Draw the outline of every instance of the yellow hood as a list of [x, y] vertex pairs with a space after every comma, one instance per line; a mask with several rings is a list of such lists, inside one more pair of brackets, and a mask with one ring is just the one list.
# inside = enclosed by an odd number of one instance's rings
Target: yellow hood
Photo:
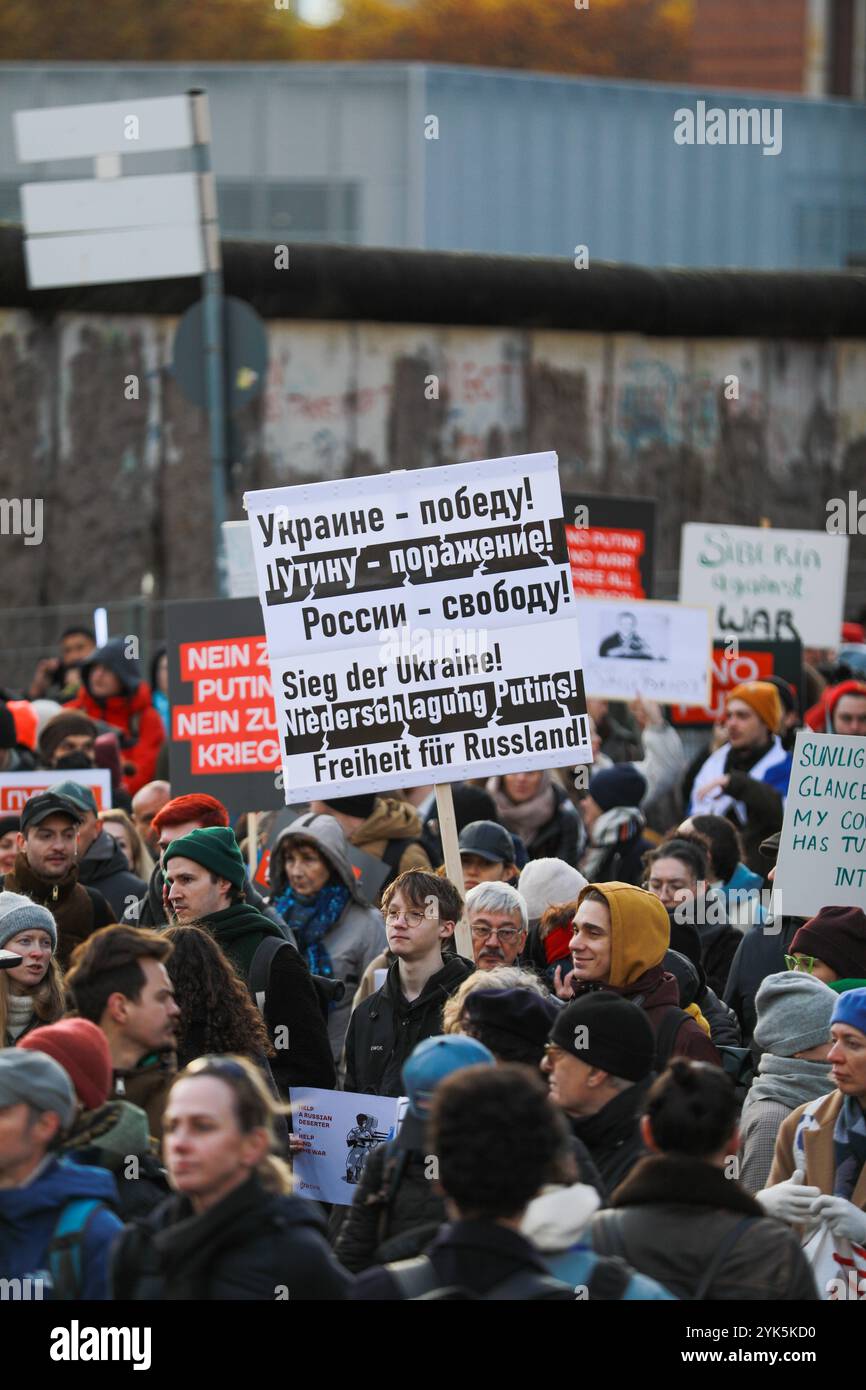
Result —
[[605, 897], [611, 920], [611, 965], [608, 983], [615, 988], [626, 988], [653, 967], [660, 965], [670, 943], [670, 924], [667, 912], [659, 899], [645, 890], [622, 882], [612, 882], [589, 884], [581, 890], [578, 899], [579, 905], [592, 889]]

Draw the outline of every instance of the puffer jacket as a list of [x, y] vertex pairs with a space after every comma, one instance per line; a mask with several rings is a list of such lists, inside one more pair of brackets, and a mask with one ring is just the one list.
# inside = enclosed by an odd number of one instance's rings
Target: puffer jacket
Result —
[[[672, 1009], [681, 1008], [677, 979], [665, 970], [663, 963], [670, 940], [670, 923], [668, 914], [659, 899], [644, 890], [622, 882], [606, 882], [587, 885], [582, 891], [578, 901], [592, 888], [604, 896], [611, 918], [610, 968], [606, 979], [584, 983], [572, 981], [575, 998], [596, 990], [611, 990], [642, 1006], [657, 1038], [665, 1019]], [[674, 1035], [669, 1057], [680, 1056], [721, 1065], [721, 1059], [710, 1039], [694, 1019], [685, 1018]], [[658, 1060], [666, 1065], [668, 1057]]]
[[[123, 788], [132, 795], [154, 778], [158, 753], [165, 738], [165, 731], [159, 715], [152, 702], [150, 687], [142, 679], [138, 661], [124, 653], [125, 638], [114, 638], [97, 651], [81, 665], [82, 684], [78, 694], [65, 708], [80, 709], [92, 719], [106, 723], [119, 732], [124, 773]], [[97, 664], [103, 665], [112, 671], [121, 684], [121, 693], [101, 700], [91, 694], [89, 684], [92, 667]]]
[[117, 922], [133, 901], [139, 900], [146, 891], [147, 884], [130, 870], [126, 857], [117, 841], [103, 829], [79, 861], [79, 882], [99, 890], [108, 902], [114, 915]]
[[255, 1174], [202, 1214], [196, 1216], [187, 1197], [171, 1196], [148, 1217], [127, 1227], [114, 1251], [111, 1276], [112, 1298], [142, 1301], [190, 1300], [275, 1301], [339, 1300], [345, 1297], [352, 1279], [337, 1263], [323, 1237], [324, 1223], [315, 1203], [289, 1195], [268, 1194]]
[[[389, 857], [396, 861], [389, 875], [382, 883], [379, 895], [401, 873], [414, 869], [430, 872], [432, 868], [430, 861], [421, 841], [423, 827], [421, 819], [414, 806], [395, 797], [377, 796], [371, 815], [348, 836], [351, 843], [378, 859], [384, 859], [389, 846], [393, 847]], [[401, 842], [405, 842], [405, 848], [400, 849]]]
[[355, 1190], [352, 1203], [336, 1237], [334, 1247], [336, 1256], [349, 1271], [356, 1273], [397, 1257], [383, 1245], [414, 1231], [423, 1232], [422, 1247], [428, 1243], [438, 1226], [446, 1220], [444, 1198], [430, 1179], [427, 1157], [422, 1151], [402, 1148], [393, 1140], [373, 1148], [363, 1168], [360, 1182]]
[[420, 1041], [441, 1032], [441, 1014], [446, 1000], [475, 969], [474, 963], [457, 956], [449, 956], [441, 968], [428, 981], [418, 998], [409, 1003], [401, 991], [398, 960], [390, 967], [384, 987], [358, 1005], [351, 1017], [346, 1040], [346, 1091], [398, 1096], [402, 1094], [401, 1070], [405, 1061]]
[[279, 835], [270, 858], [271, 902], [275, 903], [286, 890], [287, 882], [283, 861], [283, 846], [288, 837], [300, 838], [312, 845], [330, 865], [334, 876], [349, 890], [350, 898], [337, 924], [321, 939], [332, 961], [334, 979], [345, 982], [346, 990], [343, 1001], [331, 1007], [328, 1019], [328, 1033], [334, 1060], [338, 1063], [342, 1054], [355, 994], [369, 963], [386, 949], [387, 941], [382, 913], [367, 903], [362, 896], [349, 858], [348, 843], [340, 825], [333, 816], [307, 814], [297, 819]]
[[[592, 1221], [593, 1246], [601, 1253], [619, 1253], [638, 1271], [658, 1281], [678, 1298], [693, 1297], [718, 1248], [746, 1216], [752, 1220], [723, 1259], [705, 1296], [712, 1301], [817, 1301], [817, 1293], [812, 1273], [795, 1234], [782, 1222], [765, 1216], [754, 1198], [734, 1179], [727, 1177], [723, 1169], [685, 1156], [666, 1154], [646, 1157], [639, 1162], [612, 1197], [612, 1213], [599, 1213]], [[605, 1228], [612, 1220], [620, 1237], [612, 1242]]]

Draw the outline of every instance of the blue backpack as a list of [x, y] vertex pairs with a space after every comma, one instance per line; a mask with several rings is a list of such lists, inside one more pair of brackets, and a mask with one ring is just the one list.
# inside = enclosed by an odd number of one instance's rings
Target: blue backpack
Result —
[[47, 1251], [47, 1263], [52, 1282], [54, 1300], [69, 1301], [80, 1299], [84, 1280], [83, 1259], [83, 1247], [89, 1222], [98, 1210], [112, 1210], [103, 1201], [93, 1198], [73, 1198], [62, 1208]]

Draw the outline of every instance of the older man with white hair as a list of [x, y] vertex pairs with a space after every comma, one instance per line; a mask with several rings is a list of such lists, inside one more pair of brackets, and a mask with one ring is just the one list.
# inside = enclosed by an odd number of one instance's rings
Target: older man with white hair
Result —
[[512, 966], [526, 945], [528, 922], [527, 906], [520, 893], [510, 885], [502, 882], [481, 882], [466, 895], [466, 914], [472, 938], [473, 954], [478, 970], [491, 970], [503, 965]]

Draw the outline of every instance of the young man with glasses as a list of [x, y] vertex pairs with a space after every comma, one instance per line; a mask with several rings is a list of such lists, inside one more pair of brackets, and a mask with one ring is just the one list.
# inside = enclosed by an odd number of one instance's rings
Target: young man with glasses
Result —
[[400, 1074], [403, 1064], [420, 1041], [441, 1032], [442, 1005], [475, 967], [453, 952], [452, 939], [464, 906], [458, 890], [447, 878], [419, 870], [407, 870], [385, 889], [382, 906], [389, 949], [395, 958], [381, 989], [361, 1002], [352, 1015], [346, 1041], [346, 1091], [396, 1096], [401, 1094]]
[[466, 900], [466, 911], [472, 937], [473, 953], [477, 969], [487, 971], [502, 966], [513, 966], [526, 945], [528, 918], [526, 905], [519, 892], [506, 883], [482, 882], [468, 892]]
[[820, 909], [818, 913], [799, 928], [793, 937], [785, 961], [787, 968], [810, 974], [832, 987], [838, 994], [861, 986], [866, 978], [866, 915], [859, 907], [828, 906]]

